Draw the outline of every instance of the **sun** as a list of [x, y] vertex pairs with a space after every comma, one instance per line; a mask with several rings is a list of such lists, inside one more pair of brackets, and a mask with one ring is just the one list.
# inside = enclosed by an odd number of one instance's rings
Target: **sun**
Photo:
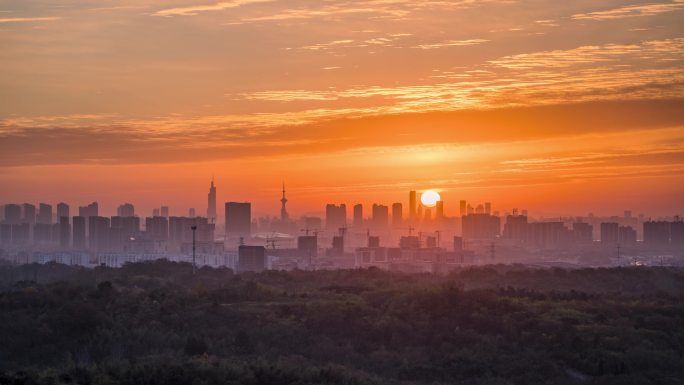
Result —
[[441, 200], [441, 198], [439, 194], [435, 191], [431, 190], [426, 190], [428, 191], [423, 192], [420, 199], [422, 204], [427, 207], [432, 207], [436, 206], [437, 202]]

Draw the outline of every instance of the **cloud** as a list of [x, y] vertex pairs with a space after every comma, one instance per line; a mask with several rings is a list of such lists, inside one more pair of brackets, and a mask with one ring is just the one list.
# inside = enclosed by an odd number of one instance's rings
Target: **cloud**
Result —
[[24, 23], [39, 22], [54, 21], [59, 20], [62, 18], [60, 17], [17, 17], [15, 18], [0, 18], [0, 23]]
[[619, 19], [635, 17], [640, 17], [651, 16], [663, 13], [678, 11], [684, 8], [684, 0], [675, 0], [671, 3], [661, 4], [651, 4], [626, 6], [603, 11], [598, 11], [586, 13], [581, 13], [572, 15], [571, 18], [577, 20], [592, 20], [599, 21]]
[[231, 1], [225, 1], [212, 4], [172, 8], [160, 10], [154, 13], [153, 15], [166, 17], [175, 16], [191, 16], [196, 15], [202, 12], [213, 11], [221, 11], [226, 9], [235, 8], [250, 4], [270, 2], [274, 0], [233, 0]]
[[429, 44], [423, 44], [412, 47], [417, 48], [429, 50], [430, 49], [435, 49], [447, 47], [458, 46], [465, 46], [483, 44], [481, 43], [489, 42], [489, 40], [483, 39], [471, 39], [467, 40], [447, 40], [439, 43]]

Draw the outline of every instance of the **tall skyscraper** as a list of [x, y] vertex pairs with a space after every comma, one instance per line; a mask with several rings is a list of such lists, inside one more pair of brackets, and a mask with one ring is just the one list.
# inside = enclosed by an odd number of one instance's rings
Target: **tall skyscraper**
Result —
[[134, 205], [130, 203], [124, 203], [117, 208], [117, 215], [121, 217], [133, 217], [135, 214]]
[[339, 206], [332, 204], [326, 204], [326, 228], [330, 231], [335, 231], [340, 228], [346, 226], [347, 221], [346, 212], [346, 204], [340, 204]]
[[64, 216], [58, 216], [59, 236], [59, 241], [61, 249], [66, 249], [70, 247], [71, 235], [71, 228], [68, 215]]
[[216, 188], [214, 182], [214, 178], [212, 177], [210, 188], [208, 194], [207, 217], [210, 223], [216, 223], [217, 210], [216, 209]]
[[485, 202], [485, 212], [486, 214], [490, 214], [490, 216], [492, 212], [491, 211], [491, 203], [489, 202]]
[[97, 202], [93, 202], [87, 206], [83, 206], [79, 207], [79, 216], [85, 217], [86, 218], [92, 216], [98, 216], [99, 214], [99, 207]]
[[226, 238], [231, 238], [250, 237], [251, 233], [251, 203], [246, 202], [242, 203], [238, 202], [227, 202], [225, 204]]
[[401, 226], [403, 222], [403, 207], [401, 203], [393, 203], [392, 206], [392, 222], [393, 226], [398, 227], [396, 226]]
[[48, 204], [40, 203], [39, 205], [39, 209], [37, 218], [37, 222], [43, 224], [52, 224], [52, 206]]
[[169, 207], [167, 206], [162, 206], [161, 209], [161, 216], [167, 218], [169, 218]]
[[8, 204], [4, 206], [4, 211], [5, 217], [4, 222], [8, 224], [19, 224], [21, 220], [21, 207], [16, 204]]
[[85, 217], [81, 216], [75, 216], [72, 218], [73, 224], [73, 231], [72, 229], [73, 237], [73, 241], [72, 248], [79, 250], [84, 250], [86, 247], [86, 221]]
[[282, 196], [280, 201], [281, 203], [281, 221], [285, 221], [289, 219], [289, 216], [286, 208], [286, 204], [288, 201], [286, 197], [286, 192], [284, 183], [283, 181], [282, 192]]
[[442, 220], [444, 217], [444, 207], [443, 203], [445, 203], [441, 200], [440, 200], [436, 202], [435, 213], [436, 211], [435, 218], [438, 220]]
[[460, 215], [461, 217], [465, 216], [468, 214], [467, 209], [467, 204], [466, 200], [460, 200], [460, 207], [459, 205], [460, 211], [459, 209]]
[[387, 206], [378, 204], [373, 204], [372, 209], [372, 219], [373, 223], [376, 228], [386, 228], [389, 223], [389, 209]]
[[411, 221], [415, 221], [417, 217], [417, 204], [416, 191], [410, 191], [409, 194], [409, 218]]
[[614, 246], [618, 244], [619, 238], [619, 227], [618, 223], [613, 222], [605, 223], [600, 223], [600, 238], [602, 244], [610, 246]]
[[353, 208], [353, 226], [359, 228], [363, 226], [363, 205], [361, 204], [355, 204]]
[[24, 205], [23, 203], [23, 214], [22, 219], [24, 223], [34, 224], [36, 221], [36, 207], [32, 204], [25, 203]]
[[67, 219], [70, 215], [70, 209], [69, 205], [63, 202], [57, 204], [56, 208], [57, 218], [58, 223], [61, 217], [67, 217]]

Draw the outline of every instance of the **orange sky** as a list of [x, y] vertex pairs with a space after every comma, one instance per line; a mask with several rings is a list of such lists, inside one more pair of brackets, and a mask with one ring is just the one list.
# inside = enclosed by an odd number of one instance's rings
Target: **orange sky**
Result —
[[456, 215], [459, 198], [474, 202], [491, 201], [497, 211], [526, 208], [536, 215], [617, 214], [628, 208], [654, 216], [684, 213], [684, 1], [644, 1], [456, 0], [452, 1], [356, 0], [311, 1], [241, 0], [222, 1], [86, 0], [65, 4], [58, 0], [0, 3], [0, 202], [68, 202], [75, 206], [98, 200], [109, 214], [124, 200], [136, 204], [139, 214], [148, 215], [153, 207], [168, 203], [176, 214], [184, 214], [189, 206], [205, 212], [208, 181], [215, 174], [220, 200], [251, 200], [256, 214], [277, 214], [281, 180], [287, 183], [293, 215], [320, 213], [325, 202], [364, 203], [406, 201], [408, 189], [441, 190], [448, 215]]

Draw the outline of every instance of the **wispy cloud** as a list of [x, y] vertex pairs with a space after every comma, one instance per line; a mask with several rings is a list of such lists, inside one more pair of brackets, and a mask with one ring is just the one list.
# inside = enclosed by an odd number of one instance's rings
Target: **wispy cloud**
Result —
[[482, 44], [482, 43], [489, 42], [489, 40], [483, 39], [471, 39], [467, 40], [447, 40], [442, 42], [430, 44], [422, 44], [412, 47], [417, 48], [428, 50], [456, 46], [466, 46]]
[[158, 11], [153, 14], [155, 16], [162, 16], [166, 17], [173, 16], [191, 16], [196, 15], [202, 12], [213, 11], [221, 11], [227, 9], [240, 7], [240, 6], [258, 3], [270, 2], [274, 0], [234, 0], [230, 1], [225, 1], [212, 4], [191, 6], [185, 7], [180, 7], [164, 9]]
[[598, 11], [586, 13], [581, 13], [572, 15], [571, 19], [582, 20], [594, 20], [598, 21], [637, 17], [653, 16], [658, 14], [676, 11], [684, 9], [684, 0], [674, 0], [673, 2], [663, 4], [659, 3], [655, 3], [643, 5], [638, 5], [626, 6], [602, 11]]
[[0, 18], [0, 23], [21, 23], [42, 22], [53, 21], [60, 20], [62, 17], [17, 17], [13, 18]]

